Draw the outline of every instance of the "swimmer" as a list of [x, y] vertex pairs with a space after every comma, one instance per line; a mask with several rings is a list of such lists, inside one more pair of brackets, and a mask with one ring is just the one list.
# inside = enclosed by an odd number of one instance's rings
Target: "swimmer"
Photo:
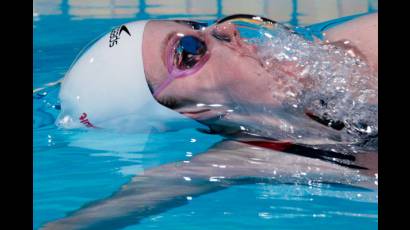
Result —
[[182, 114], [206, 125], [209, 131], [227, 136], [260, 136], [303, 144], [312, 144], [312, 140], [330, 143], [365, 145], [376, 145], [378, 129], [377, 84], [378, 61], [377, 56], [377, 14], [370, 14], [325, 31], [325, 38], [310, 41], [291, 29], [273, 21], [247, 15], [236, 15], [225, 18], [210, 26], [190, 21], [153, 21], [132, 23], [116, 28], [95, 43], [77, 61], [63, 80], [60, 95], [62, 111], [57, 123], [64, 128], [95, 127], [121, 129], [162, 129], [165, 121], [178, 120]]
[[[166, 106], [207, 125], [214, 132], [237, 136], [246, 133], [300, 143], [309, 143], [310, 139], [325, 139], [329, 141], [355, 143], [377, 135], [377, 38], [376, 15], [369, 15], [327, 32], [324, 42], [308, 42], [300, 36], [293, 34], [285, 28], [277, 28], [259, 43], [245, 42], [240, 30], [246, 19], [234, 18], [221, 20], [208, 28], [191, 29], [192, 24], [184, 22], [167, 22], [153, 21], [146, 27], [145, 34], [151, 41], [143, 46], [144, 68], [147, 80], [157, 101]], [[182, 49], [182, 52], [165, 50], [167, 46], [172, 45], [172, 39], [178, 39], [176, 50]], [[198, 47], [195, 54], [186, 49], [191, 43]], [[174, 55], [168, 59], [162, 55]]]
[[[84, 127], [92, 129], [135, 126], [160, 130], [164, 128], [166, 121], [181, 119], [180, 113], [210, 127], [206, 132], [220, 134], [228, 138], [207, 151], [192, 158], [189, 162], [171, 163], [150, 169], [137, 176], [110, 197], [86, 206], [62, 219], [46, 224], [44, 229], [109, 229], [118, 229], [138, 222], [143, 218], [187, 203], [187, 197], [193, 197], [219, 190], [238, 184], [262, 182], [273, 183], [307, 183], [311, 181], [326, 183], [338, 183], [377, 189], [377, 133], [377, 14], [370, 14], [346, 22], [327, 30], [323, 38], [307, 39], [297, 31], [268, 19], [246, 15], [235, 15], [222, 19], [211, 25], [189, 21], [154, 21], [126, 24], [115, 29], [92, 45], [76, 62], [63, 80], [60, 95], [62, 110], [57, 123], [62, 127], [73, 128]], [[143, 116], [151, 118], [147, 124], [142, 124]]]

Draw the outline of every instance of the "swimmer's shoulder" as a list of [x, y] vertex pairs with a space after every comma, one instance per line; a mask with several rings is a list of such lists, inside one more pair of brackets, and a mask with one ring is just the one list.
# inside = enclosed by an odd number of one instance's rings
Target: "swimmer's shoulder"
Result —
[[364, 15], [337, 25], [325, 31], [324, 32], [325, 38], [332, 40], [339, 40], [345, 38], [355, 38], [359, 39], [363, 37], [368, 37], [370, 36], [377, 41], [378, 23], [378, 13], [373, 13], [371, 14]]
[[370, 63], [374, 66], [377, 71], [378, 67], [378, 13], [374, 13], [358, 17], [338, 25], [324, 32], [324, 36], [325, 40], [329, 40], [331, 42], [335, 42], [343, 40], [348, 40], [364, 54]]

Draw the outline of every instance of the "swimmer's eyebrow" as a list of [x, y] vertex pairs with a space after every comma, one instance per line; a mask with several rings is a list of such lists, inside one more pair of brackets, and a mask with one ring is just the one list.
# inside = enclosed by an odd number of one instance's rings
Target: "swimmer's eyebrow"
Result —
[[146, 77], [146, 79], [149, 89], [152, 95], [153, 94], [154, 94], [153, 86], [152, 83], [149, 78]]
[[179, 105], [177, 99], [175, 97], [169, 96], [165, 96], [167, 97], [160, 97], [157, 99], [158, 103], [159, 103], [164, 106], [170, 109], [174, 109], [178, 108]]

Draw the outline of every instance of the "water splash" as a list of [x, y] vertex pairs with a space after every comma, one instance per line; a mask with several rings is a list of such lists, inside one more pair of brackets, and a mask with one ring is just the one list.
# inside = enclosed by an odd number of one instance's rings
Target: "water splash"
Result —
[[[312, 119], [343, 133], [341, 141], [349, 140], [349, 142], [360, 143], [371, 138], [377, 137], [378, 131], [378, 90], [377, 86], [378, 82], [377, 72], [374, 71], [357, 48], [350, 45], [349, 41], [342, 41], [334, 43], [310, 41], [279, 24], [272, 29], [260, 28], [258, 35], [246, 40], [257, 47], [256, 55], [262, 65], [272, 76], [272, 82], [270, 86], [273, 98], [282, 97], [282, 102], [287, 111], [293, 114], [300, 114], [307, 115]], [[293, 131], [288, 133], [289, 137], [296, 137], [301, 134]]]

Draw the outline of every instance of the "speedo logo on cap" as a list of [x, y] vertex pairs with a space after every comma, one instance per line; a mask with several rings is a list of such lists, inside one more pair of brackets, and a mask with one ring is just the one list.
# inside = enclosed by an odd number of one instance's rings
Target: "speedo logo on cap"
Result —
[[128, 29], [125, 25], [123, 25], [119, 27], [113, 29], [110, 34], [109, 45], [110, 48], [118, 44], [118, 42], [122, 33], [124, 32], [130, 36], [132, 36], [131, 35]]

